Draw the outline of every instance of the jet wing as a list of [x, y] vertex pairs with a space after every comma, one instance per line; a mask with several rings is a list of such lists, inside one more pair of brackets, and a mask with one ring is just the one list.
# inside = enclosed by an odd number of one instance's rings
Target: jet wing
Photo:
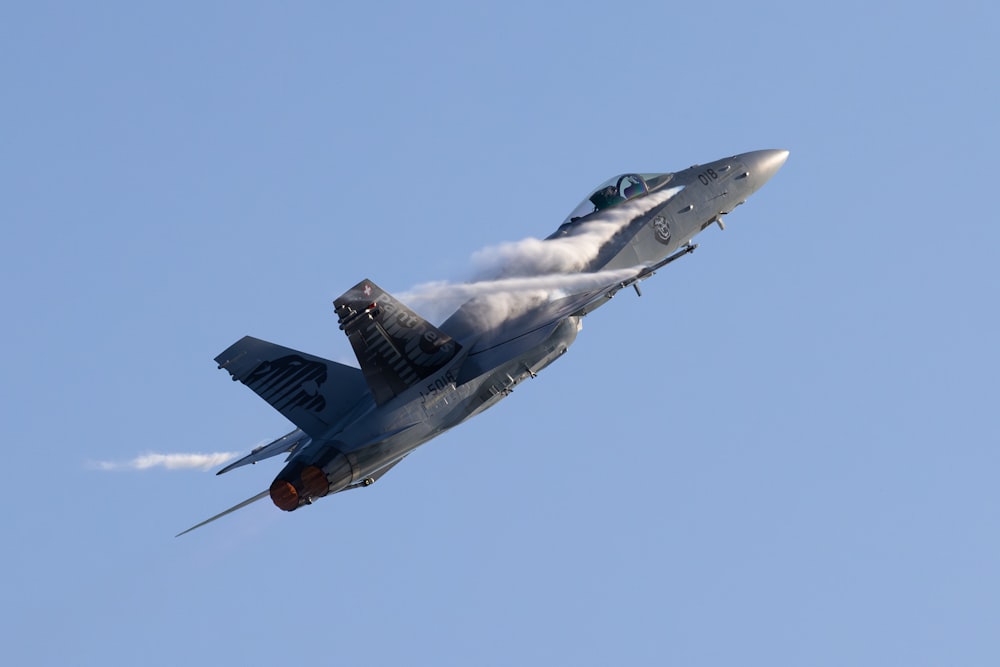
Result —
[[688, 243], [679, 250], [666, 258], [649, 266], [644, 267], [631, 277], [608, 286], [603, 293], [595, 295], [582, 306], [573, 316], [585, 316], [608, 301], [620, 290], [630, 286], [634, 287], [638, 295], [642, 296], [637, 283], [651, 277], [661, 268], [684, 256], [697, 250], [698, 244]]
[[[657, 270], [694, 250], [697, 245], [687, 245], [672, 255], [650, 266], [636, 268], [632, 274], [543, 304], [479, 337], [473, 346], [458, 378], [460, 384], [508, 360], [516, 357], [544, 341], [561, 322], [570, 317], [583, 317], [608, 302], [619, 291], [629, 286], [635, 286], [638, 292], [638, 282], [654, 275]], [[470, 327], [470, 322], [459, 316], [446, 323], [458, 329]]]
[[564, 320], [610, 299], [610, 291], [619, 287], [617, 282], [581, 293], [545, 303], [487, 333], [476, 340], [458, 375], [457, 383], [462, 384], [542, 344]]

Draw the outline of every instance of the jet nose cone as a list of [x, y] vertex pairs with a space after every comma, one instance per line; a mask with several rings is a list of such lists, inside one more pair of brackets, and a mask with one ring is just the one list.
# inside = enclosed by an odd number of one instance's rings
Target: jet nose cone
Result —
[[753, 151], [740, 156], [753, 182], [753, 190], [755, 191], [765, 184], [784, 164], [789, 154], [789, 150], [779, 149]]
[[761, 171], [765, 181], [769, 179], [783, 166], [787, 159], [789, 154], [789, 150], [779, 149], [760, 151], [759, 164], [758, 169]]

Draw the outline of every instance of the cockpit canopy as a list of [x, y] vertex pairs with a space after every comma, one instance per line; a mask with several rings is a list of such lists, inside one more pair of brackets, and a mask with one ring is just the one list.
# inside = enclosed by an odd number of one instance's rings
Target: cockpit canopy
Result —
[[600, 185], [572, 211], [563, 224], [568, 223], [595, 213], [615, 206], [625, 201], [632, 199], [659, 188], [671, 180], [674, 174], [669, 173], [660, 173], [658, 174], [623, 174], [609, 179]]

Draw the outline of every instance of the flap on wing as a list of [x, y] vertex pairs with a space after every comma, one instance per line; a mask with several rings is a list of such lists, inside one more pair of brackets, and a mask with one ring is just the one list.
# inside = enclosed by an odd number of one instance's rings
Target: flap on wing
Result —
[[369, 280], [364, 280], [334, 301], [341, 329], [347, 334], [376, 403], [383, 404], [408, 388], [441, 369], [453, 359], [462, 347], [458, 343], [412, 311]]
[[367, 392], [361, 370], [247, 336], [216, 357], [216, 362], [230, 373], [234, 379], [244, 383], [307, 434], [318, 437], [341, 419]]

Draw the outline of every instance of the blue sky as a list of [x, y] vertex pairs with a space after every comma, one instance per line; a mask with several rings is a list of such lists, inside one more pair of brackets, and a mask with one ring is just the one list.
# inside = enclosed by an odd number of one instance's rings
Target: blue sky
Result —
[[[2, 400], [7, 449], [0, 635], [8, 661], [38, 664], [267, 664], [292, 660], [378, 664], [995, 665], [1000, 659], [1000, 538], [996, 226], [992, 164], [998, 152], [996, 8], [986, 2], [880, 3], [526, 3], [198, 4], [28, 3], [0, 8], [2, 288], [6, 308]], [[329, 302], [365, 276], [396, 293], [426, 281], [468, 276], [474, 251], [503, 242], [548, 235], [593, 185], [618, 172], [668, 171], [761, 147], [792, 152], [781, 172], [726, 223], [699, 236], [700, 250], [588, 318], [572, 352], [496, 408], [426, 445], [371, 489], [340, 495], [290, 515], [262, 502], [177, 540], [174, 533], [267, 487], [281, 464], [269, 462], [218, 477], [198, 469], [101, 470], [148, 453], [243, 452], [290, 429], [283, 417], [214, 367], [213, 357], [245, 333], [341, 361], [353, 359]]]

